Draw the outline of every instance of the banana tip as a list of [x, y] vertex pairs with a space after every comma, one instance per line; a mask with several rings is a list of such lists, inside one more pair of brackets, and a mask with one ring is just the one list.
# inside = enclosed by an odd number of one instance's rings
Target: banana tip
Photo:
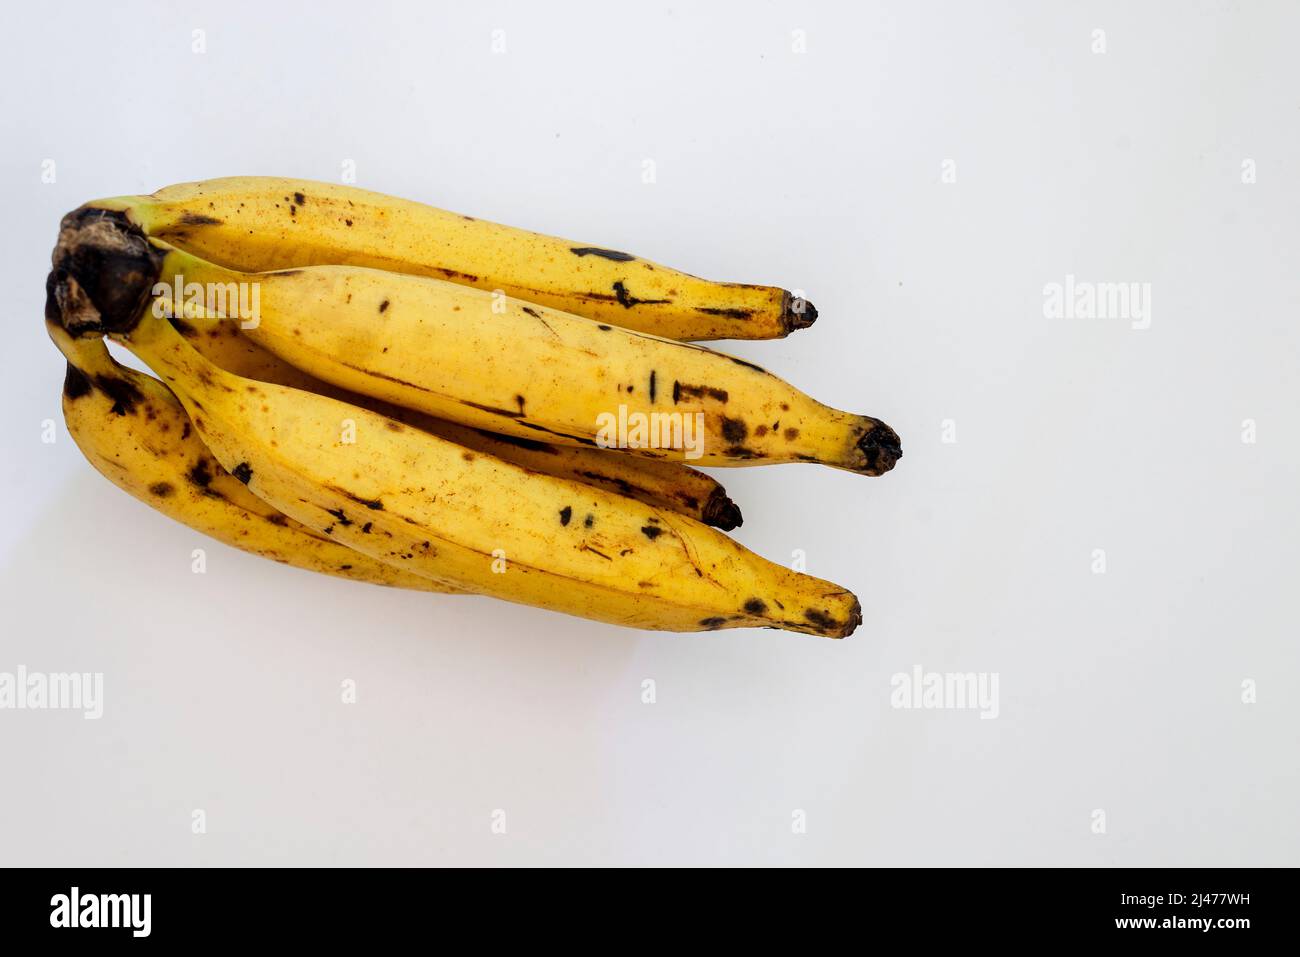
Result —
[[740, 527], [743, 523], [743, 517], [740, 508], [725, 492], [722, 488], [718, 487], [712, 491], [703, 510], [702, 516], [706, 524], [716, 527], [724, 531], [728, 531]]
[[846, 638], [854, 633], [863, 620], [862, 615], [861, 603], [855, 598], [842, 631], [835, 637], [842, 638]]
[[814, 324], [818, 316], [818, 310], [809, 300], [786, 293], [782, 318], [787, 334], [796, 330], [808, 328]]
[[879, 476], [891, 470], [902, 456], [901, 439], [893, 429], [878, 419], [868, 418], [869, 427], [863, 436], [857, 441], [857, 447], [864, 457], [865, 465], [862, 470], [866, 475]]

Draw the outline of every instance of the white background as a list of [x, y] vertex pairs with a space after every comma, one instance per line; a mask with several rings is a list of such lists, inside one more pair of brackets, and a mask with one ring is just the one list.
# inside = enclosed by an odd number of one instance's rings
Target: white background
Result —
[[[1297, 371], [1300, 348], [1299, 8], [1285, 3], [902, 3], [530, 4], [222, 3], [11, 4], [3, 33], [0, 267], [6, 297], [0, 670], [104, 672], [105, 715], [0, 710], [0, 862], [19, 864], [1300, 864]], [[360, 185], [490, 219], [634, 252], [703, 276], [803, 288], [822, 312], [817, 327], [780, 342], [728, 344], [833, 405], [882, 417], [902, 434], [905, 459], [880, 480], [805, 465], [727, 471], [722, 477], [747, 516], [738, 539], [778, 562], [803, 549], [810, 572], [850, 586], [863, 600], [866, 624], [844, 643], [758, 630], [684, 637], [632, 632], [486, 600], [404, 593], [311, 576], [206, 541], [113, 488], [83, 461], [60, 422], [61, 360], [41, 329], [42, 285], [60, 215], [86, 200], [221, 175], [274, 174], [336, 181], [351, 159]], [[1000, 716], [891, 708], [891, 676], [914, 668], [999, 674]], [[1121, 319], [1046, 319], [1042, 288], [1066, 278], [1151, 283], [1150, 328]], [[193, 548], [208, 549], [207, 575], [190, 572]], [[357, 682], [358, 704], [339, 703], [344, 679]], [[46, 419], [59, 421], [56, 443], [40, 442]], [[206, 811], [207, 833], [191, 833], [193, 810]], [[657, 703], [641, 703], [644, 679], [656, 681]]]

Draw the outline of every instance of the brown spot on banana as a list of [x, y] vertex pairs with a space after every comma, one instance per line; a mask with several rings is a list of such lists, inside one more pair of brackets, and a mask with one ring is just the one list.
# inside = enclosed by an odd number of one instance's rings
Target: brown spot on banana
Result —
[[201, 488], [205, 488], [209, 486], [212, 480], [213, 476], [207, 461], [200, 458], [188, 472], [188, 479], [195, 485]]
[[221, 225], [223, 220], [207, 215], [186, 211], [180, 215], [177, 221], [181, 226], [198, 226]]
[[721, 422], [722, 435], [726, 440], [734, 445], [744, 441], [748, 435], [748, 428], [744, 420], [722, 417]]
[[514, 411], [500, 408], [478, 403], [472, 401], [460, 399], [461, 404], [488, 413], [516, 419], [521, 418], [525, 415], [521, 407], [520, 411]]
[[673, 393], [673, 401], [676, 405], [683, 396], [698, 399], [710, 398], [725, 404], [729, 398], [729, 394], [726, 390], [714, 387], [685, 384], [674, 380]]
[[702, 314], [722, 317], [740, 320], [747, 320], [752, 319], [754, 313], [751, 309], [696, 307], [696, 311]]
[[618, 251], [596, 247], [571, 247], [569, 251], [580, 258], [590, 255], [617, 262], [627, 262], [634, 261], [636, 257], [626, 253]]
[[95, 380], [96, 385], [113, 400], [112, 413], [116, 415], [123, 416], [136, 413], [137, 404], [143, 402], [143, 397], [137, 388], [127, 380], [107, 375], [98, 375]]
[[612, 284], [615, 300], [626, 309], [639, 305], [653, 305], [670, 304], [670, 299], [640, 299], [629, 294], [623, 281], [619, 280]]
[[69, 361], [66, 368], [63, 390], [63, 395], [70, 400], [75, 400], [89, 394], [93, 387], [90, 379]]

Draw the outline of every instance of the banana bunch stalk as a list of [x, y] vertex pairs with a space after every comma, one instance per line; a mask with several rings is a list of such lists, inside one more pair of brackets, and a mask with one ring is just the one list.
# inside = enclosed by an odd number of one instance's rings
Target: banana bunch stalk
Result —
[[[722, 533], [741, 524], [740, 512], [716, 480], [690, 467], [809, 462], [874, 476], [890, 470], [902, 452], [897, 435], [880, 420], [827, 407], [758, 366], [685, 340], [778, 337], [813, 323], [812, 305], [778, 288], [708, 282], [621, 252], [531, 233], [352, 188], [249, 176], [88, 203], [64, 218], [47, 286], [46, 327], [68, 363], [63, 402], [68, 428], [91, 464], [126, 491], [193, 528], [266, 557], [356, 580], [447, 593], [476, 593], [630, 627], [679, 632], [765, 626], [838, 639], [861, 623], [860, 603], [849, 590], [766, 561]], [[123, 368], [108, 354], [105, 338], [128, 348], [161, 379]]]

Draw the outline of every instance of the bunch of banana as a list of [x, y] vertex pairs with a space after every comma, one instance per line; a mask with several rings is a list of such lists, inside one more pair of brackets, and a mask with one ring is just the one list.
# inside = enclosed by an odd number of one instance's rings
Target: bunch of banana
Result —
[[[230, 543], [306, 567], [383, 584], [482, 594], [627, 626], [678, 632], [761, 626], [834, 637], [849, 635], [861, 620], [859, 601], [847, 590], [761, 559], [721, 533], [741, 523], [739, 511], [715, 480], [686, 466], [814, 462], [873, 476], [889, 470], [902, 453], [897, 435], [879, 420], [829, 408], [751, 363], [680, 340], [777, 337], [812, 323], [812, 306], [776, 288], [706, 282], [622, 253], [533, 234], [347, 187], [269, 178], [236, 178], [91, 203], [65, 217], [47, 286], [47, 325], [69, 363], [64, 413], [81, 449], [110, 480], [181, 521]], [[127, 347], [164, 382], [117, 365], [104, 347], [105, 336]]]

